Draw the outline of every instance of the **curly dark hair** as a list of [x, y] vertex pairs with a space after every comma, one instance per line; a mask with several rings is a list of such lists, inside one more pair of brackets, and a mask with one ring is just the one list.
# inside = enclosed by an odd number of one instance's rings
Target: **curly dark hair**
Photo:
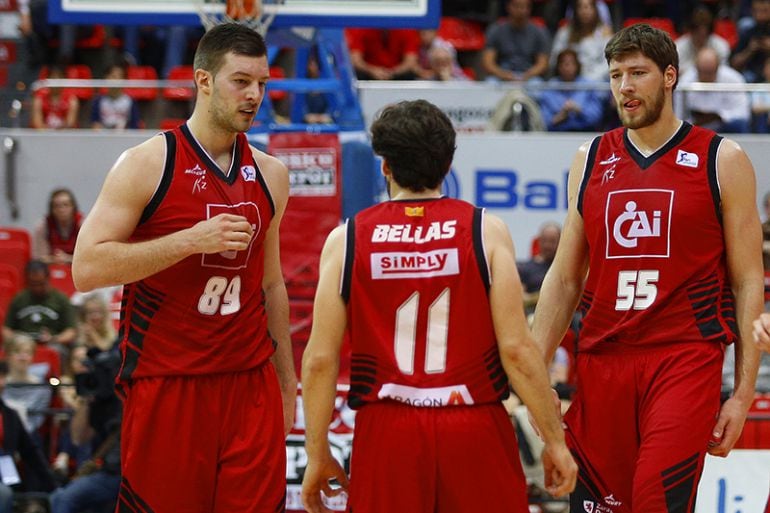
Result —
[[385, 107], [371, 126], [372, 144], [375, 153], [381, 156], [387, 163], [397, 184], [415, 192], [438, 188], [449, 170], [455, 151], [456, 133], [449, 118], [436, 106], [424, 100], [404, 101]]
[[254, 30], [237, 23], [224, 23], [211, 28], [201, 39], [196, 50], [193, 64], [195, 69], [203, 69], [215, 75], [224, 63], [223, 58], [226, 53], [231, 52], [237, 55], [243, 55], [253, 57], [261, 57], [267, 55], [267, 48], [263, 37]]
[[638, 23], [622, 29], [612, 36], [605, 48], [605, 57], [608, 64], [612, 60], [636, 53], [640, 53], [654, 62], [663, 73], [669, 66], [673, 66], [679, 77], [679, 57], [675, 44], [668, 33], [644, 23]]

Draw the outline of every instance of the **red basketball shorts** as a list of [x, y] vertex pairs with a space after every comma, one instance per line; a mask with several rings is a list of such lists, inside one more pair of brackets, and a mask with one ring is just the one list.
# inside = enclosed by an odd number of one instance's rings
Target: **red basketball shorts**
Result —
[[504, 513], [528, 513], [525, 479], [522, 472], [516, 437], [510, 418], [500, 404], [439, 408], [419, 408], [392, 402], [377, 402], [366, 405], [357, 413], [351, 463], [351, 481], [347, 511], [357, 513]]
[[123, 480], [119, 496], [118, 512], [145, 513], [273, 513], [284, 510], [285, 492], [285, 451], [281, 394], [273, 366], [269, 362], [256, 369], [239, 373], [197, 376], [140, 378], [133, 381], [125, 398], [121, 445]]
[[720, 345], [709, 343], [684, 343], [655, 348], [628, 348], [600, 353], [580, 353], [577, 358], [578, 391], [565, 417], [568, 426], [567, 441], [575, 456], [580, 470], [577, 487], [571, 498], [571, 513], [689, 513], [694, 511], [695, 497], [707, 448], [719, 411], [723, 353]]

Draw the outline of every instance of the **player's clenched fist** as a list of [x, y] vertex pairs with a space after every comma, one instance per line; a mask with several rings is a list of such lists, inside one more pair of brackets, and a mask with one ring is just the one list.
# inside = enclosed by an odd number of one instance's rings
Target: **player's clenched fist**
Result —
[[253, 227], [245, 217], [236, 215], [224, 213], [200, 222], [193, 226], [190, 231], [191, 241], [196, 249], [195, 253], [217, 253], [225, 251], [238, 251], [245, 250], [248, 246], [254, 231]]
[[754, 341], [759, 349], [770, 353], [770, 313], [762, 313], [753, 323], [753, 335]]

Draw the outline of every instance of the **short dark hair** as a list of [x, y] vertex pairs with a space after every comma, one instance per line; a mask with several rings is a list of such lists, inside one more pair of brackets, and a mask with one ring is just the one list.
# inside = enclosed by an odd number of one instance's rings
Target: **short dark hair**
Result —
[[28, 262], [25, 267], [25, 276], [29, 276], [34, 273], [42, 272], [46, 277], [50, 276], [50, 272], [49, 267], [45, 262], [38, 260], [33, 259]]
[[665, 31], [655, 28], [644, 22], [626, 27], [615, 33], [605, 47], [605, 57], [608, 64], [614, 59], [636, 53], [640, 53], [654, 62], [663, 73], [669, 65], [674, 67], [677, 73], [677, 82], [679, 73], [679, 58], [675, 43]]
[[556, 62], [556, 66], [557, 70], [563, 59], [568, 57], [572, 57], [576, 63], [577, 69], [577, 75], [580, 75], [582, 71], [582, 65], [578, 53], [574, 49], [570, 48], [565, 48], [557, 54]]
[[267, 48], [263, 37], [256, 31], [238, 23], [224, 23], [214, 27], [203, 35], [197, 47], [194, 58], [194, 68], [205, 70], [215, 75], [223, 64], [223, 56], [229, 52], [239, 55], [255, 57], [267, 56]]
[[53, 201], [56, 196], [63, 194], [69, 195], [69, 198], [73, 205], [74, 212], [78, 212], [78, 205], [74, 193], [70, 189], [61, 187], [53, 190], [50, 194], [49, 198], [48, 211], [48, 215], [51, 216], [53, 215]]
[[371, 127], [373, 151], [385, 159], [398, 185], [416, 192], [438, 188], [449, 170], [455, 151], [456, 133], [447, 115], [434, 105], [425, 100], [402, 101], [388, 106], [380, 112]]

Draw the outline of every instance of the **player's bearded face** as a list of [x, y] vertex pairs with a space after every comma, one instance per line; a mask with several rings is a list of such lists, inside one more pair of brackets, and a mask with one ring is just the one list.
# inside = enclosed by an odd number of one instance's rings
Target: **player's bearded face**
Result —
[[221, 87], [215, 81], [213, 89], [212, 100], [210, 104], [210, 110], [212, 122], [217, 126], [228, 132], [246, 132], [251, 126], [253, 121], [253, 117], [243, 116], [242, 111], [243, 105], [232, 99], [228, 100], [228, 96], [227, 91], [223, 91]]
[[640, 129], [654, 124], [660, 117], [664, 107], [665, 97], [664, 88], [660, 86], [653, 95], [646, 98], [638, 98], [642, 103], [642, 108], [630, 113], [624, 107], [624, 103], [629, 100], [622, 96], [616, 100], [616, 105], [619, 117], [622, 123], [626, 128], [633, 129]]

